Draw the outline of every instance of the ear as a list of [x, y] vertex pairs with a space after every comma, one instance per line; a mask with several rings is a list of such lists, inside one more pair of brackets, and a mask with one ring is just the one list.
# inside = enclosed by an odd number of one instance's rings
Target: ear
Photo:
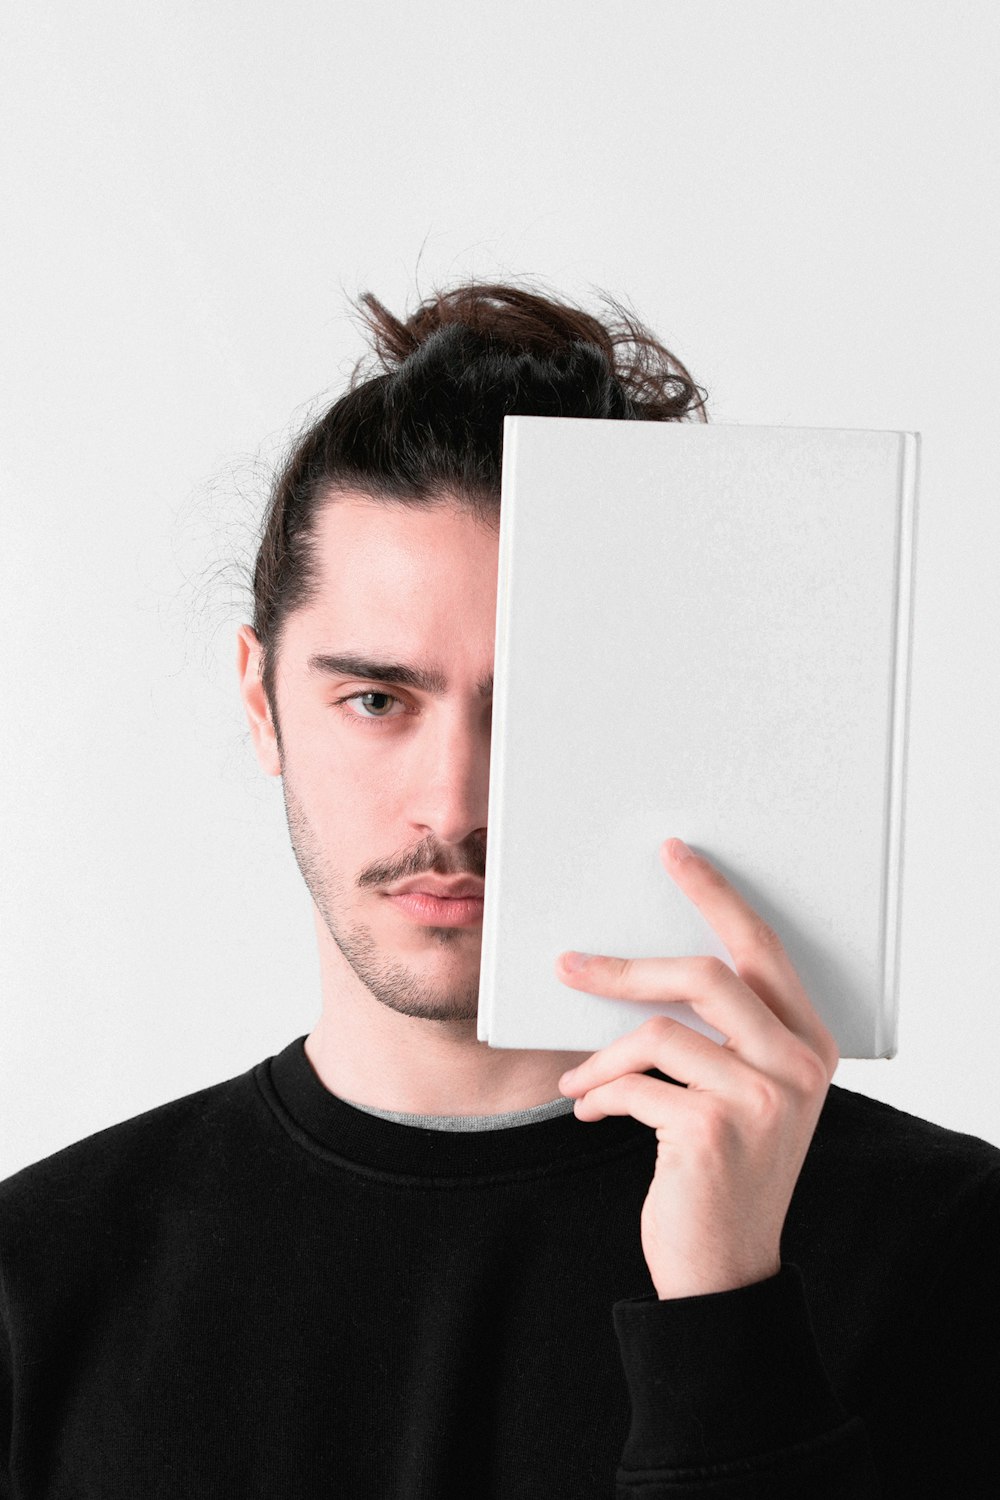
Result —
[[237, 667], [240, 689], [258, 761], [263, 771], [268, 775], [280, 776], [282, 772], [275, 732], [260, 676], [261, 646], [251, 626], [241, 625], [237, 633]]

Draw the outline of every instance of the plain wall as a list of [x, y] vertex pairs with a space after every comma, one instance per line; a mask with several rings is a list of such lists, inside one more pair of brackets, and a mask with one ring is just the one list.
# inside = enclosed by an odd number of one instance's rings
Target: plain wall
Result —
[[709, 390], [711, 417], [724, 422], [909, 429], [923, 433], [903, 897], [900, 1051], [893, 1061], [842, 1063], [835, 1081], [946, 1125], [1000, 1142], [998, 1019], [1000, 537], [997, 440], [1000, 11], [989, 3], [631, 3], [303, 3], [7, 3], [0, 32], [4, 231], [0, 239], [3, 704], [1, 708], [0, 1177], [98, 1129], [243, 1071], [316, 1024], [321, 999], [311, 904], [291, 853], [279, 782], [258, 771], [236, 683], [236, 626], [250, 618], [246, 584], [270, 469], [290, 435], [339, 392], [366, 345], [347, 300], [368, 288], [401, 313], [434, 286], [466, 277], [532, 276], [599, 312], [598, 287], [626, 298]]

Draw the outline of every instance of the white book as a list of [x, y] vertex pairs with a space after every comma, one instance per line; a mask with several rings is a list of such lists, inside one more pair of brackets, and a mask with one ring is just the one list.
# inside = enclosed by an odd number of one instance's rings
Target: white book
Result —
[[895, 1056], [919, 434], [898, 432], [507, 416], [504, 425], [490, 780], [477, 1037], [493, 1047], [595, 1051], [663, 1012], [720, 1042], [725, 1038], [682, 1001], [635, 1002], [574, 990], [557, 977], [556, 955], [569, 948], [627, 958], [713, 954], [737, 969], [722, 940], [664, 868], [658, 850], [673, 835], [713, 862], [778, 934], [815, 1008], [849, 1059]]

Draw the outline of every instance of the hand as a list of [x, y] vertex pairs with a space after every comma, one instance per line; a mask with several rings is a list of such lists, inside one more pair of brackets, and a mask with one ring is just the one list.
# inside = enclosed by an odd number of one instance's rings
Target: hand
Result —
[[[735, 961], [736, 972], [715, 956], [640, 958], [593, 957], [585, 967], [571, 972], [560, 954], [558, 976], [567, 985], [620, 999], [683, 1001], [728, 1039], [721, 1045], [668, 1016], [658, 1015], [595, 1053], [560, 1079], [560, 1090], [576, 1097], [575, 1112], [582, 1121], [627, 1114], [655, 1128], [658, 1145], [654, 1177], [641, 1214], [642, 1249], [660, 1300], [731, 1290], [771, 1277], [780, 1270], [780, 1239], [788, 1207], [839, 1058], [838, 1045], [815, 1011], [776, 934], [705, 857], [684, 854], [686, 846], [674, 838], [660, 847], [661, 858], [672, 877], [708, 920]], [[644, 1075], [649, 1067], [677, 1080], [677, 1085]]]

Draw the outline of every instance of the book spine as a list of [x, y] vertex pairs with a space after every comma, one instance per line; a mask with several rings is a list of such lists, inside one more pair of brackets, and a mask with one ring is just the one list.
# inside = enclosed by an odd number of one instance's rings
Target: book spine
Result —
[[887, 836], [887, 883], [885, 897], [883, 984], [882, 1004], [878, 1008], [874, 1056], [892, 1058], [897, 1053], [898, 1003], [901, 932], [901, 905], [905, 833], [906, 780], [913, 640], [919, 461], [919, 433], [902, 433], [900, 454], [893, 681], [890, 741], [890, 779]]
[[517, 462], [518, 424], [509, 416], [504, 418], [501, 479], [501, 507], [498, 558], [497, 601], [495, 622], [494, 675], [490, 771], [487, 816], [488, 830], [477, 1027], [477, 1039], [490, 1045], [498, 960], [501, 899], [499, 872], [501, 865], [501, 810], [506, 773], [503, 761], [503, 748], [506, 741], [507, 695], [506, 664], [509, 658], [510, 560], [515, 513], [513, 477]]

